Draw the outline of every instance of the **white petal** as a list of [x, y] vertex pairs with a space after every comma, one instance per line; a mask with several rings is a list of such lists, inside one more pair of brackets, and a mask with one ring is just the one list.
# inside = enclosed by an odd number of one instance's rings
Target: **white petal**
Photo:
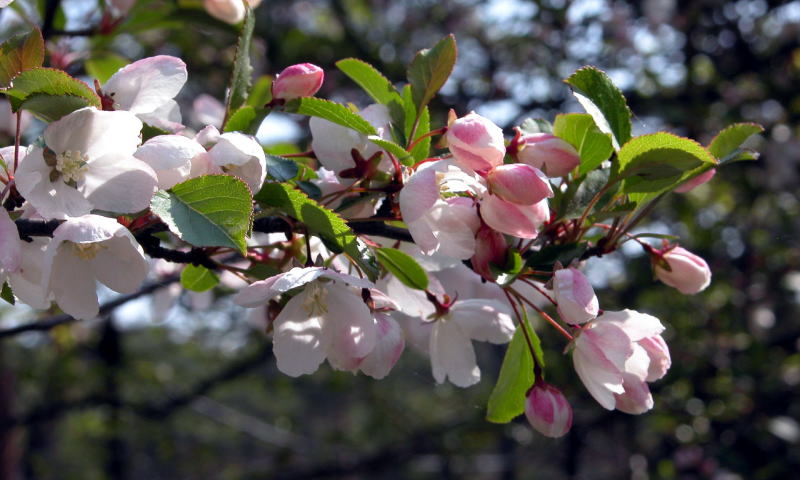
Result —
[[321, 287], [326, 290], [326, 304], [327, 312], [324, 316], [323, 323], [324, 336], [328, 339], [327, 352], [328, 360], [334, 368], [342, 370], [352, 370], [358, 367], [359, 362], [370, 353], [375, 346], [377, 338], [377, 325], [368, 307], [363, 303], [362, 299], [347, 287], [335, 283]]
[[376, 379], [381, 379], [387, 376], [400, 357], [405, 347], [405, 343], [402, 330], [396, 321], [387, 315], [383, 314], [376, 314], [378, 333], [378, 340], [372, 352], [364, 358], [359, 367], [362, 372]]
[[0, 208], [0, 270], [4, 270], [7, 272], [13, 272], [18, 270], [22, 262], [22, 243], [16, 225], [9, 215], [5, 208]]
[[49, 307], [50, 303], [47, 298], [47, 293], [44, 285], [45, 281], [42, 277], [42, 272], [44, 261], [44, 252], [50, 240], [39, 237], [35, 237], [32, 243], [22, 242], [22, 262], [18, 271], [9, 275], [8, 280], [14, 294], [20, 301], [36, 309], [44, 309]]
[[189, 178], [192, 166], [192, 158], [205, 153], [205, 149], [195, 140], [179, 135], [161, 135], [152, 138], [139, 147], [134, 156], [148, 164], [156, 173], [158, 178], [158, 188], [167, 190], [176, 184]]
[[289, 301], [275, 320], [274, 324], [273, 351], [276, 357], [277, 366], [280, 371], [292, 377], [314, 373], [325, 358], [325, 352], [322, 340], [322, 328], [319, 316], [310, 316], [304, 307], [307, 296], [307, 292], [302, 292]]
[[596, 359], [591, 353], [585, 350], [577, 348], [577, 343], [573, 353], [573, 364], [576, 372], [586, 388], [600, 405], [609, 410], [615, 409], [615, 403], [614, 392], [619, 394], [624, 393], [622, 373], [618, 370], [611, 368], [602, 368], [602, 366], [595, 363]]
[[100, 111], [91, 106], [73, 112], [50, 124], [45, 130], [44, 134], [45, 142], [57, 155], [67, 151], [77, 151], [93, 159], [111, 153], [122, 155], [133, 155], [140, 142], [139, 133], [142, 127], [141, 121], [133, 114], [123, 111]]
[[182, 119], [179, 104], [173, 100], [169, 100], [160, 107], [150, 113], [142, 113], [137, 116], [144, 122], [150, 125], [169, 132], [177, 132], [183, 129]]
[[127, 294], [136, 292], [144, 281], [148, 271], [148, 263], [141, 248], [129, 232], [123, 230], [123, 234], [104, 242], [101, 249], [90, 262], [95, 276], [99, 281], [117, 292]]
[[355, 163], [351, 154], [352, 149], [363, 151], [367, 143], [366, 137], [353, 130], [317, 117], [312, 117], [309, 123], [312, 139], [311, 146], [318, 160], [324, 167], [337, 173], [345, 169], [354, 167]]
[[136, 113], [151, 113], [175, 97], [186, 82], [188, 76], [185, 63], [178, 58], [164, 55], [160, 55], [140, 60], [124, 67], [114, 74], [102, 88], [104, 93], [113, 95], [115, 108], [119, 110], [126, 110]]
[[440, 193], [436, 180], [436, 168], [428, 168], [423, 170], [419, 170], [409, 177], [404, 184], [399, 196], [399, 205], [403, 216], [403, 220], [407, 223], [416, 221], [422, 217], [430, 210], [440, 197]]
[[20, 192], [42, 217], [63, 219], [69, 216], [75, 217], [87, 214], [91, 211], [92, 206], [82, 193], [60, 180], [53, 182], [49, 181], [50, 168], [45, 164], [41, 148], [34, 148], [20, 165], [16, 173], [15, 182]]
[[147, 209], [158, 182], [156, 174], [146, 163], [136, 159], [132, 156], [109, 154], [91, 161], [85, 177], [84, 193], [96, 209], [117, 213], [133, 213]]
[[470, 340], [455, 321], [436, 321], [432, 329], [430, 340], [430, 357], [433, 375], [438, 383], [443, 383], [447, 377], [454, 385], [464, 388], [477, 383], [480, 379], [480, 370], [477, 364], [474, 349]]
[[69, 245], [62, 244], [54, 258], [49, 278], [49, 288], [52, 292], [60, 308], [66, 313], [78, 319], [87, 320], [93, 318], [98, 314], [99, 306], [97, 297], [95, 280], [85, 262], [73, 254]]
[[469, 300], [458, 301], [451, 307], [450, 312], [451, 321], [457, 322], [463, 331], [471, 338], [475, 340], [500, 344], [509, 343], [515, 331], [515, 327], [507, 306], [497, 301], [476, 299], [467, 299]]
[[54, 230], [53, 237], [53, 243], [58, 243], [64, 241], [69, 241], [77, 243], [85, 243], [100, 242], [111, 239], [125, 228], [113, 219], [97, 215], [86, 215], [81, 217], [70, 219], [60, 225]]
[[627, 309], [620, 311], [605, 311], [597, 320], [612, 322], [621, 327], [630, 338], [634, 342], [650, 337], [661, 334], [665, 328], [658, 318], [651, 315], [632, 310]]
[[644, 348], [634, 342], [633, 347], [633, 354], [625, 361], [625, 373], [630, 374], [642, 381], [645, 381], [648, 375], [650, 362], [649, 356]]

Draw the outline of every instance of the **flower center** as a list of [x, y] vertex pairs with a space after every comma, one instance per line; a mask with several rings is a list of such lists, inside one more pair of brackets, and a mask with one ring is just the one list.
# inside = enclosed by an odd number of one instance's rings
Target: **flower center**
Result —
[[306, 297], [303, 304], [303, 308], [307, 312], [309, 316], [320, 316], [327, 313], [326, 298], [327, 294], [327, 290], [322, 287], [318, 282], [313, 282], [306, 290]]
[[51, 149], [45, 149], [44, 153], [45, 163], [52, 168], [50, 175], [50, 179], [53, 183], [60, 178], [67, 184], [76, 187], [78, 183], [84, 180], [85, 174], [88, 169], [88, 156], [79, 151], [66, 151], [57, 155]]
[[88, 243], [80, 243], [70, 242], [73, 250], [74, 254], [83, 260], [90, 260], [94, 258], [99, 251], [105, 248], [100, 242]]

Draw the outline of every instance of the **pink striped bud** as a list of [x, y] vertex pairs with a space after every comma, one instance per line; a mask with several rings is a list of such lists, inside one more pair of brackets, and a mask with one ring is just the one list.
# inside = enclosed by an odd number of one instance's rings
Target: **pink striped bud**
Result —
[[479, 172], [485, 172], [496, 166], [502, 165], [506, 150], [502, 130], [488, 119], [473, 112], [456, 120], [449, 125], [447, 132], [447, 140], [455, 161], [458, 165]]
[[530, 205], [554, 196], [553, 191], [547, 177], [538, 169], [522, 163], [497, 166], [490, 170], [486, 177], [491, 191], [505, 200], [522, 205]]
[[283, 70], [276, 78], [272, 86], [273, 99], [290, 100], [297, 98], [312, 96], [320, 89], [324, 79], [324, 71], [319, 67], [310, 63], [303, 63], [290, 66]]
[[550, 214], [548, 203], [546, 199], [531, 205], [521, 205], [509, 202], [496, 195], [488, 194], [480, 201], [480, 211], [481, 217], [488, 226], [500, 232], [522, 238], [532, 239], [537, 237], [540, 229], [549, 218]]
[[476, 236], [476, 244], [475, 253], [471, 259], [473, 269], [488, 281], [494, 281], [495, 279], [491, 271], [490, 263], [501, 266], [506, 262], [507, 250], [507, 244], [503, 235], [485, 225], [482, 225]]
[[528, 395], [525, 407], [525, 414], [532, 427], [545, 436], [555, 438], [565, 435], [571, 428], [573, 415], [571, 407], [561, 392], [555, 387], [542, 381], [537, 381]]
[[579, 325], [595, 318], [599, 311], [599, 303], [591, 285], [586, 277], [577, 269], [571, 267], [558, 270], [554, 273], [553, 282], [554, 298], [558, 305], [557, 309], [559, 314], [564, 321], [572, 325]]
[[[695, 294], [703, 290], [711, 283], [711, 271], [705, 260], [681, 247], [676, 247], [655, 254], [661, 258], [656, 258], [654, 262], [655, 273], [659, 280], [685, 294]], [[662, 266], [660, 261], [666, 262], [670, 269], [668, 270]]]
[[711, 169], [685, 182], [679, 186], [674, 189], [674, 192], [679, 193], [684, 193], [688, 192], [697, 187], [711, 180], [714, 176], [716, 172], [716, 169]]
[[536, 133], [522, 136], [519, 140], [521, 149], [517, 155], [519, 161], [540, 169], [549, 177], [563, 177], [580, 164], [580, 156], [572, 145], [558, 137], [545, 133]]

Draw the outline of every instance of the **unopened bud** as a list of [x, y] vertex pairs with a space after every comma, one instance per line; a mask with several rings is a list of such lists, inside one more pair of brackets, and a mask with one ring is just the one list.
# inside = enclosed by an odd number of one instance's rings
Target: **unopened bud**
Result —
[[580, 164], [580, 157], [576, 149], [569, 143], [551, 134], [543, 133], [523, 135], [519, 140], [521, 149], [517, 155], [518, 160], [541, 170], [549, 177], [561, 177], [566, 175]]
[[492, 192], [504, 199], [511, 202], [524, 205], [530, 205], [547, 198], [553, 197], [553, 190], [545, 174], [538, 169], [522, 163], [497, 166], [490, 170], [486, 177]]
[[449, 126], [447, 132], [447, 140], [455, 161], [461, 166], [479, 172], [484, 172], [502, 164], [506, 152], [502, 130], [488, 119], [473, 112], [452, 122]]
[[542, 381], [537, 381], [528, 394], [525, 407], [525, 414], [532, 427], [545, 436], [555, 438], [565, 435], [571, 428], [573, 415], [571, 407], [562, 393], [555, 387]]
[[276, 78], [272, 86], [273, 99], [290, 100], [297, 98], [312, 96], [320, 89], [324, 79], [324, 71], [319, 67], [310, 63], [303, 63], [290, 66], [283, 70]]
[[659, 280], [685, 294], [695, 294], [703, 290], [711, 283], [711, 271], [705, 260], [681, 247], [675, 247], [666, 251], [656, 252], [657, 259], [669, 266], [669, 270], [663, 267], [658, 260], [654, 262], [655, 273]]
[[475, 253], [471, 259], [473, 269], [488, 281], [494, 281], [494, 277], [491, 271], [490, 263], [501, 266], [505, 263], [507, 254], [507, 245], [504, 235], [483, 224], [476, 235], [476, 244]]
[[224, 22], [231, 24], [236, 24], [242, 21], [244, 18], [246, 11], [244, 3], [240, 0], [204, 0], [204, 8], [210, 15]]

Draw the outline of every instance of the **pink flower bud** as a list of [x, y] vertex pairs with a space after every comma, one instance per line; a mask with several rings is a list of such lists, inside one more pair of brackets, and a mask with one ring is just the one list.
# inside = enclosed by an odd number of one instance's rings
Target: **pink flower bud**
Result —
[[507, 248], [505, 238], [502, 234], [484, 225], [482, 225], [476, 236], [476, 244], [475, 253], [471, 259], [473, 269], [488, 281], [494, 281], [495, 279], [491, 272], [490, 263], [502, 266], [506, 262]]
[[664, 252], [660, 252], [661, 258], [670, 267], [669, 271], [662, 267], [658, 262], [654, 262], [655, 273], [658, 278], [664, 283], [675, 288], [684, 294], [695, 294], [703, 290], [710, 284], [711, 278], [711, 272], [709, 267], [705, 260], [698, 256], [680, 247], [675, 247]]
[[204, 8], [210, 15], [224, 22], [231, 24], [235, 24], [241, 22], [244, 18], [246, 11], [244, 4], [241, 0], [204, 0]]
[[522, 238], [536, 238], [541, 227], [549, 218], [549, 207], [546, 199], [532, 205], [521, 205], [509, 202], [496, 195], [488, 194], [481, 200], [480, 209], [481, 217], [488, 226], [500, 232]]
[[679, 193], [684, 193], [688, 192], [697, 187], [711, 180], [715, 175], [717, 169], [711, 169], [685, 182], [679, 186], [674, 189], [674, 192]]
[[450, 150], [456, 162], [460, 166], [471, 169], [477, 172], [483, 172], [502, 164], [506, 150], [502, 130], [488, 119], [473, 112], [456, 120], [448, 126], [447, 139]]
[[554, 195], [550, 184], [546, 176], [538, 169], [522, 163], [497, 166], [490, 170], [487, 176], [491, 192], [510, 202], [525, 205], [531, 205]]
[[571, 407], [561, 392], [556, 387], [538, 380], [528, 395], [525, 408], [525, 414], [530, 424], [539, 432], [547, 437], [556, 438], [565, 435], [571, 428], [573, 415]]
[[569, 324], [576, 325], [584, 323], [595, 318], [600, 310], [598, 300], [589, 281], [579, 270], [572, 267], [558, 270], [554, 274], [553, 284], [554, 292], [554, 298], [558, 304], [557, 310], [562, 319]]
[[517, 155], [519, 161], [540, 169], [550, 177], [563, 177], [580, 164], [580, 156], [572, 145], [558, 137], [545, 133], [536, 133], [522, 136], [519, 141], [522, 148]]
[[272, 86], [273, 99], [290, 100], [297, 98], [312, 96], [320, 89], [324, 79], [324, 71], [318, 66], [308, 63], [303, 63], [290, 66], [283, 70], [277, 77]]

